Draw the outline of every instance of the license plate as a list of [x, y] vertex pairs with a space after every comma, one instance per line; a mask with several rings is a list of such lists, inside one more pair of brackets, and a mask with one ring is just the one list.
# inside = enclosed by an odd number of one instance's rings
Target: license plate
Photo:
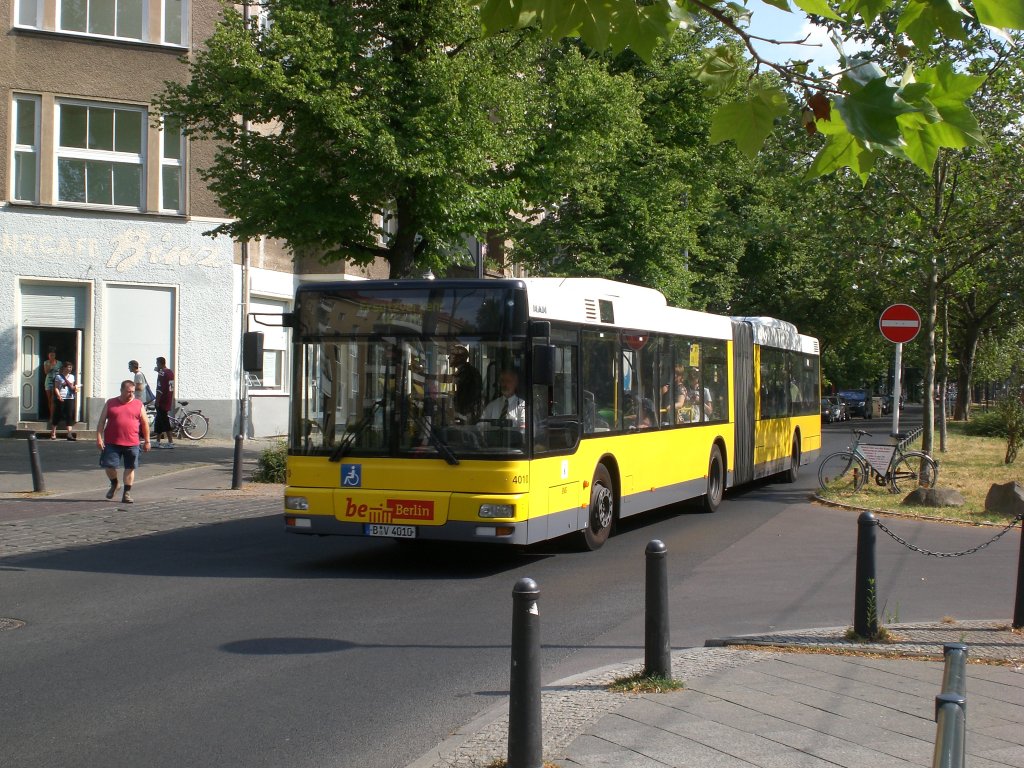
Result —
[[369, 536], [399, 538], [416, 538], [416, 530], [414, 526], [383, 524], [364, 524], [364, 531], [365, 535]]

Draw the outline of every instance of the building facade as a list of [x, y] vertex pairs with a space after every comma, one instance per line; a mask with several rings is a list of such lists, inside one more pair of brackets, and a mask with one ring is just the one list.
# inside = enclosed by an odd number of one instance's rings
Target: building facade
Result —
[[[52, 347], [60, 360], [72, 362], [81, 382], [78, 422], [92, 428], [104, 400], [116, 395], [133, 358], [154, 383], [155, 357], [164, 356], [176, 374], [177, 395], [211, 416], [210, 435], [230, 438], [239, 430], [240, 403], [245, 405], [250, 437], [286, 432], [289, 338], [270, 315], [288, 311], [298, 278], [306, 279], [283, 248], [272, 242], [239, 243], [204, 235], [226, 219], [197, 172], [212, 156], [211, 145], [187, 140], [174, 120], [159, 121], [152, 105], [164, 82], [188, 76], [182, 57], [212, 32], [221, 7], [215, 0], [0, 0], [0, 184], [0, 436], [36, 427], [49, 417], [41, 364]], [[246, 377], [241, 370], [241, 338], [243, 330], [264, 330], [264, 370]], [[331, 276], [372, 274], [339, 263]], [[246, 306], [269, 326], [243, 313]]]

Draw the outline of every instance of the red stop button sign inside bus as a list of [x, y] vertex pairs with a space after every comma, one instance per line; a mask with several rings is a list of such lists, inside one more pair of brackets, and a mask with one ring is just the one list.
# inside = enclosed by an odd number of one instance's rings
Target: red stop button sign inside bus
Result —
[[919, 332], [921, 325], [920, 315], [915, 308], [905, 304], [894, 304], [887, 308], [880, 316], [879, 327], [884, 338], [893, 343], [904, 343], [913, 340]]

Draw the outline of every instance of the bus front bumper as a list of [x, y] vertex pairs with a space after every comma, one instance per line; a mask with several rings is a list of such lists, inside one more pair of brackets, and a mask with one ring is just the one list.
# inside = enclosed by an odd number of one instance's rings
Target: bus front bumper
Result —
[[398, 526], [404, 529], [412, 529], [414, 536], [389, 536], [383, 527], [365, 523], [343, 522], [332, 516], [320, 515], [305, 515], [289, 512], [284, 515], [286, 531], [297, 534], [312, 535], [337, 535], [370, 538], [413, 538], [423, 540], [492, 543], [511, 545], [524, 545], [529, 543], [527, 522], [501, 522], [491, 523], [460, 521], [449, 521], [442, 525], [422, 525]]

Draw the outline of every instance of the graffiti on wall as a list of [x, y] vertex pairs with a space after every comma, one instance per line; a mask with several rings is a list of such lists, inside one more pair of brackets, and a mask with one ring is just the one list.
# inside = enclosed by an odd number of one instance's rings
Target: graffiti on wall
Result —
[[170, 232], [160, 235], [143, 228], [127, 228], [110, 238], [24, 233], [3, 233], [0, 237], [0, 256], [10, 259], [21, 257], [55, 256], [64, 261], [83, 259], [94, 262], [106, 256], [106, 266], [122, 274], [141, 268], [149, 269], [153, 266], [219, 268], [230, 265], [230, 255], [220, 248], [205, 244], [198, 247], [184, 244]]

